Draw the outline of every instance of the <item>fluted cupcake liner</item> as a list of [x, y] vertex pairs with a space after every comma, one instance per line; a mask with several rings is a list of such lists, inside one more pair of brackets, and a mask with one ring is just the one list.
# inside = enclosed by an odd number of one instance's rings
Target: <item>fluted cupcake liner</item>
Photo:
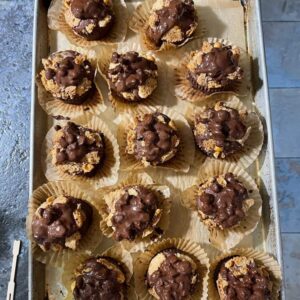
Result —
[[51, 6], [48, 11], [48, 24], [50, 29], [62, 32], [66, 36], [70, 43], [81, 47], [88, 48], [94, 48], [98, 46], [102, 46], [114, 44], [124, 41], [126, 36], [128, 27], [127, 23], [128, 19], [128, 13], [126, 4], [124, 0], [119, 0], [113, 1], [113, 9], [115, 16], [114, 23], [111, 28], [107, 35], [100, 40], [92, 41], [87, 40], [83, 37], [75, 33], [72, 29], [67, 23], [65, 17], [65, 12], [67, 8], [64, 3], [64, 0], [52, 0]]
[[252, 233], [256, 228], [260, 220], [262, 211], [262, 200], [257, 186], [253, 178], [238, 165], [226, 162], [217, 161], [213, 161], [207, 163], [199, 172], [197, 180], [195, 185], [185, 191], [184, 190], [182, 201], [184, 206], [195, 212], [194, 218], [200, 218], [196, 203], [197, 193], [199, 185], [205, 182], [210, 178], [231, 173], [245, 186], [249, 194], [249, 199], [253, 199], [253, 205], [249, 207], [243, 220], [235, 226], [231, 228], [220, 229], [219, 227], [213, 228], [209, 228], [203, 222], [203, 227], [209, 230], [209, 242], [215, 247], [222, 251], [230, 249], [234, 247], [243, 240], [244, 237]]
[[204, 36], [205, 30], [201, 16], [201, 7], [199, 7], [200, 1], [195, 1], [195, 8], [197, 12], [198, 18], [198, 24], [196, 29], [192, 36], [188, 38], [181, 43], [177, 45], [171, 43], [165, 42], [159, 47], [153, 44], [146, 36], [145, 31], [149, 17], [150, 16], [152, 7], [156, 0], [146, 0], [139, 4], [136, 8], [129, 20], [129, 28], [140, 35], [140, 39], [142, 43], [143, 47], [149, 50], [159, 51], [163, 51], [175, 49], [184, 45], [195, 38], [199, 38]]
[[[69, 181], [51, 181], [39, 187], [33, 192], [29, 201], [28, 214], [26, 222], [26, 228], [28, 237], [32, 244], [32, 252], [33, 258], [43, 263], [58, 267], [62, 267], [67, 263], [77, 260], [78, 256], [86, 253], [92, 253], [102, 240], [103, 235], [100, 230], [99, 225], [100, 219], [99, 210], [97, 202], [90, 192], [89, 187], [83, 184], [79, 184]], [[32, 221], [35, 213], [39, 206], [52, 196], [69, 196], [86, 201], [86, 202], [92, 206], [93, 210], [93, 220], [87, 232], [82, 237], [79, 242], [76, 250], [68, 249], [68, 248], [57, 250], [58, 251], [53, 250], [43, 251], [35, 241], [34, 242], [32, 231]]]
[[254, 111], [250, 111], [236, 96], [231, 95], [223, 96], [219, 95], [214, 97], [210, 100], [203, 102], [203, 106], [196, 107], [194, 106], [187, 111], [186, 116], [189, 123], [193, 126], [194, 115], [203, 111], [208, 107], [212, 107], [218, 102], [224, 102], [225, 105], [231, 108], [248, 113], [246, 117], [242, 120], [247, 128], [251, 128], [250, 133], [248, 137], [244, 142], [242, 149], [224, 158], [216, 158], [210, 157], [205, 154], [196, 146], [195, 165], [202, 165], [207, 162], [218, 160], [219, 161], [224, 161], [232, 163], [236, 163], [245, 169], [249, 167], [258, 157], [261, 151], [263, 145], [264, 139], [264, 132], [262, 123], [258, 115]]
[[[193, 87], [187, 77], [188, 73], [187, 64], [190, 59], [190, 52], [182, 57], [180, 59], [181, 63], [174, 69], [175, 75], [175, 94], [177, 98], [184, 101], [188, 101], [193, 103], [198, 104], [208, 99], [217, 94], [227, 94], [244, 95], [248, 95], [250, 91], [251, 77], [250, 61], [249, 57], [245, 51], [240, 48], [241, 52], [239, 64], [242, 68], [244, 72], [244, 78], [234, 83], [228, 88], [217, 90], [213, 90], [197, 89]], [[227, 40], [216, 38], [211, 37], [206, 39], [196, 39], [189, 44], [189, 51], [195, 51], [200, 50], [204, 41], [208, 41], [210, 43], [214, 43], [219, 42], [225, 45], [229, 46], [233, 46], [237, 47]]]
[[157, 110], [149, 109], [143, 109], [140, 113], [135, 115], [136, 118], [145, 114], [149, 113], [153, 113], [157, 111], [168, 116], [174, 123], [177, 129], [180, 142], [177, 152], [173, 158], [159, 165], [146, 167], [142, 163], [142, 162], [135, 159], [134, 155], [130, 155], [126, 153], [126, 148], [127, 142], [126, 138], [129, 129], [133, 129], [134, 125], [134, 118], [128, 115], [124, 115], [121, 122], [118, 127], [117, 137], [120, 148], [121, 164], [120, 168], [125, 171], [134, 170], [139, 170], [147, 168], [158, 168], [167, 169], [187, 173], [194, 161], [195, 152], [195, 148], [194, 143], [190, 143], [193, 141], [193, 134], [191, 129], [186, 119], [180, 114], [175, 111], [165, 107]]
[[[123, 43], [119, 44], [112, 49], [104, 48], [100, 49], [97, 55], [98, 59], [98, 69], [100, 73], [106, 82], [109, 89], [108, 98], [115, 111], [118, 113], [125, 113], [132, 114], [137, 113], [147, 108], [153, 108], [165, 105], [171, 106], [176, 104], [177, 100], [175, 97], [173, 98], [169, 96], [168, 92], [170, 92], [172, 88], [169, 83], [170, 79], [172, 76], [170, 73], [170, 69], [167, 64], [156, 56], [152, 52], [148, 51], [143, 51], [138, 43], [134, 41], [130, 43]], [[109, 87], [108, 71], [113, 51], [117, 51], [119, 53], [125, 53], [129, 51], [133, 51], [154, 57], [157, 65], [158, 71], [157, 86], [150, 96], [145, 99], [138, 101], [127, 101], [121, 98], [112, 91]]]
[[104, 152], [103, 161], [97, 169], [96, 173], [92, 176], [72, 175], [63, 172], [52, 163], [52, 158], [53, 138], [55, 131], [55, 125], [59, 125], [63, 127], [68, 121], [64, 120], [56, 121], [54, 125], [48, 132], [43, 143], [42, 156], [42, 164], [47, 180], [72, 180], [77, 182], [81, 182], [89, 184], [95, 188], [100, 188], [106, 186], [115, 184], [118, 179], [118, 174], [120, 162], [119, 151], [119, 147], [116, 139], [108, 127], [99, 117], [86, 115], [72, 121], [76, 124], [103, 133], [104, 145]]
[[142, 251], [151, 242], [156, 240], [161, 236], [156, 234], [155, 228], [159, 228], [164, 233], [168, 229], [169, 223], [169, 218], [171, 206], [170, 191], [167, 186], [154, 183], [153, 179], [147, 173], [130, 173], [129, 176], [117, 185], [100, 190], [97, 193], [102, 200], [99, 205], [99, 209], [101, 217], [100, 227], [104, 235], [109, 238], [113, 238], [114, 231], [112, 227], [107, 223], [110, 212], [114, 205], [115, 200], [112, 193], [127, 186], [134, 185], [141, 185], [151, 190], [157, 194], [159, 198], [159, 209], [161, 209], [161, 215], [152, 222], [147, 229], [145, 229], [142, 236], [137, 238], [133, 241], [129, 241], [125, 240], [121, 241], [122, 246], [129, 251], [132, 252]]
[[153, 257], [160, 252], [164, 251], [162, 250], [173, 248], [178, 249], [191, 256], [197, 265], [200, 276], [200, 281], [191, 299], [207, 299], [208, 291], [207, 284], [208, 280], [209, 260], [205, 252], [198, 243], [187, 240], [176, 238], [169, 238], [156, 243], [150, 245], [145, 251], [140, 253], [134, 260], [134, 273], [135, 289], [138, 299], [145, 300], [153, 300], [154, 298], [148, 291], [145, 282], [145, 278], [150, 263]]
[[82, 264], [88, 259], [94, 257], [101, 256], [111, 258], [122, 264], [121, 267], [125, 274], [126, 278], [126, 282], [128, 286], [127, 293], [127, 300], [135, 299], [135, 295], [132, 283], [131, 281], [133, 273], [133, 265], [132, 258], [129, 252], [116, 244], [102, 253], [95, 253], [91, 256], [92, 255], [81, 255], [75, 260], [69, 262], [64, 268], [62, 276], [62, 282], [67, 291], [66, 300], [70, 300], [73, 299], [73, 288], [72, 284], [74, 283], [75, 277], [75, 272], [81, 264]]
[[272, 300], [279, 300], [279, 294], [281, 285], [282, 277], [281, 269], [278, 263], [270, 254], [263, 252], [259, 250], [248, 248], [237, 248], [230, 251], [226, 251], [214, 259], [211, 264], [208, 281], [208, 299], [220, 299], [217, 288], [215, 280], [216, 271], [221, 262], [227, 258], [231, 258], [235, 256], [244, 256], [248, 258], [252, 258], [261, 265], [265, 266], [268, 272], [270, 273], [273, 285], [271, 297]]

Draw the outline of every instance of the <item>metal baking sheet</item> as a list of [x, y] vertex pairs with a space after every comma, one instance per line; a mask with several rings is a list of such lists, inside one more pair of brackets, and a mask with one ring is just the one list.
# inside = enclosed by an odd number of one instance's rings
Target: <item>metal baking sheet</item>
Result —
[[[261, 249], [274, 255], [282, 266], [282, 260], [275, 177], [274, 168], [274, 160], [271, 122], [270, 121], [270, 111], [262, 32], [259, 0], [198, 0], [207, 18], [214, 21], [214, 26], [208, 26], [206, 36], [212, 36], [223, 37], [244, 48], [251, 55], [252, 95], [248, 101], [248, 105], [255, 102], [264, 125], [265, 135], [265, 144], [259, 158], [248, 170], [258, 183], [263, 200], [263, 216], [257, 230], [243, 241], [241, 245]], [[41, 63], [41, 59], [48, 56], [50, 52], [60, 49], [67, 49], [68, 43], [62, 34], [50, 32], [47, 25], [47, 11], [50, 1], [44, 0], [35, 0], [33, 48], [32, 81], [31, 128], [30, 193], [46, 181], [40, 165], [41, 151], [41, 145], [48, 128], [52, 124], [52, 120], [47, 116], [38, 103], [35, 82], [36, 72]], [[38, 300], [49, 298], [58, 300], [64, 298], [64, 290], [60, 283], [61, 270], [44, 265], [34, 260], [29, 245], [29, 299]], [[184, 236], [196, 240], [200, 240], [195, 230], [190, 229]], [[132, 10], [136, 3], [128, 1], [128, 8]], [[284, 299], [284, 290], [282, 290], [280, 298]]]

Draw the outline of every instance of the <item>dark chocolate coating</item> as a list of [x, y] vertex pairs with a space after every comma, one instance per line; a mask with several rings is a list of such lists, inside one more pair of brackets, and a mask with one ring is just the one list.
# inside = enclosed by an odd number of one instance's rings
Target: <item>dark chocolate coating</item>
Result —
[[[115, 212], [112, 218], [112, 223], [115, 228], [114, 234], [114, 238], [119, 241], [124, 239], [129, 240], [133, 240], [137, 237], [141, 235], [146, 228], [150, 225], [153, 219], [155, 211], [158, 208], [159, 200], [155, 192], [154, 192], [149, 189], [142, 186], [129, 186], [125, 188], [125, 194], [116, 202], [115, 207]], [[137, 193], [137, 195], [129, 195], [128, 190], [133, 187]]]
[[[151, 276], [147, 275], [147, 282], [148, 288], [153, 288], [161, 300], [180, 300], [189, 299], [188, 297], [192, 295], [194, 292], [199, 279], [199, 274], [193, 270], [192, 266], [190, 262], [179, 258], [175, 254], [176, 252], [180, 252], [176, 249], [169, 249], [162, 251], [166, 257], [165, 261], [161, 264], [157, 271], [151, 274]], [[196, 282], [191, 282], [196, 275]]]
[[[67, 238], [78, 232], [82, 235], [86, 233], [92, 222], [93, 213], [92, 208], [88, 203], [80, 199], [67, 196], [68, 201], [65, 203], [57, 203], [50, 206], [45, 209], [40, 208], [39, 214], [43, 217], [41, 219], [36, 215], [34, 215], [32, 223], [32, 232], [34, 240], [40, 245], [44, 246], [45, 250], [49, 250], [52, 244], [58, 244], [63, 247], [65, 247], [65, 242]], [[73, 213], [77, 208], [78, 204], [80, 205], [80, 209], [84, 212], [86, 218], [85, 219], [81, 228], [78, 227], [74, 218]]]
[[[155, 165], [162, 163], [162, 157], [167, 154], [171, 151], [177, 151], [175, 136], [179, 140], [176, 130], [169, 126], [170, 118], [163, 114], [157, 112], [153, 114], [147, 114], [143, 116], [143, 119], [139, 120], [136, 127], [136, 138], [135, 157], [139, 160], [141, 160], [145, 157], [150, 164]], [[161, 122], [157, 117], [162, 116], [166, 123]]]
[[226, 268], [224, 263], [220, 270], [219, 275], [228, 282], [228, 286], [225, 288], [226, 300], [271, 300], [271, 292], [269, 288], [270, 278], [271, 277], [260, 274], [257, 267], [255, 263], [247, 265], [247, 274], [238, 276], [238, 277], [234, 276], [231, 270]]
[[[79, 35], [83, 37], [87, 40], [99, 40], [108, 34], [113, 24], [114, 16], [112, 9], [109, 5], [105, 4], [103, 0], [71, 0], [71, 4], [70, 6], [72, 14], [77, 18], [81, 20], [78, 25], [73, 27], [73, 30]], [[102, 27], [98, 25], [99, 21], [104, 20], [107, 16], [111, 16], [111, 19], [106, 26]], [[86, 31], [86, 26], [91, 25], [95, 25], [91, 33]]]
[[196, 12], [194, 6], [194, 2], [191, 0], [171, 0], [169, 6], [163, 8], [155, 12], [158, 17], [154, 28], [148, 26], [146, 30], [146, 34], [149, 39], [157, 46], [159, 46], [163, 43], [162, 38], [169, 30], [176, 26], [180, 28], [184, 36], [183, 40], [178, 42], [182, 42], [188, 37], [187, 33], [191, 28], [197, 21], [197, 17]]
[[[79, 126], [72, 122], [68, 122], [67, 125], [62, 128], [58, 127], [57, 129], [63, 131], [63, 136], [59, 139], [60, 149], [57, 149], [56, 158], [56, 163], [59, 164], [73, 163], [71, 162], [81, 163], [81, 161], [85, 156], [87, 154], [91, 152], [97, 151], [100, 157], [102, 157], [104, 152], [104, 146], [102, 138], [102, 143], [98, 147], [95, 142], [89, 144], [85, 134], [87, 130], [91, 132], [96, 132], [96, 131]], [[98, 133], [102, 136], [102, 133]], [[81, 175], [80, 173], [76, 175]]]
[[233, 55], [231, 46], [225, 46], [221, 48], [214, 48], [208, 53], [202, 53], [202, 60], [201, 64], [197, 66], [195, 73], [189, 71], [188, 78], [194, 88], [199, 89], [208, 88], [200, 86], [197, 82], [197, 77], [202, 74], [205, 74], [221, 85], [223, 89], [229, 88], [233, 81], [228, 78], [228, 75], [233, 73], [238, 70], [242, 71], [239, 68], [239, 64], [238, 58]]
[[235, 109], [229, 108], [217, 110], [213, 108], [208, 108], [208, 118], [203, 118], [199, 115], [195, 115], [195, 126], [200, 123], [203, 123], [206, 127], [206, 131], [202, 134], [198, 134], [194, 132], [196, 142], [198, 146], [205, 154], [212, 157], [215, 151], [207, 149], [204, 146], [204, 142], [208, 140], [215, 140], [216, 146], [224, 148], [222, 152], [225, 157], [237, 152], [241, 150], [243, 146], [237, 141], [243, 138], [246, 134], [247, 128], [242, 121], [238, 111]]
[[[135, 98], [133, 100], [135, 101], [142, 100], [138, 94], [138, 87], [144, 84], [151, 75], [150, 73], [157, 70], [157, 66], [154, 61], [149, 60], [141, 56], [137, 52], [131, 51], [124, 54], [119, 54], [115, 51], [112, 55], [112, 62], [119, 65], [113, 69], [109, 69], [108, 73], [110, 88], [116, 95], [122, 98], [126, 101], [128, 101], [122, 97], [122, 92], [127, 92], [134, 93]], [[111, 77], [117, 75], [117, 81], [112, 81]]]
[[122, 295], [126, 297], [126, 281], [122, 282], [118, 281], [117, 273], [114, 269], [110, 269], [106, 266], [97, 261], [97, 259], [102, 258], [115, 265], [116, 269], [123, 271], [122, 268], [121, 263], [109, 257], [99, 257], [88, 259], [81, 268], [80, 273], [76, 278], [76, 283], [75, 287], [73, 291], [73, 295], [75, 300], [123, 300]]
[[[59, 62], [52, 68], [45, 69], [46, 80], [53, 80], [60, 86], [66, 88], [70, 86], [77, 86], [81, 84], [86, 77], [89, 81], [93, 81], [94, 77], [94, 71], [92, 66], [90, 62], [86, 60], [80, 65], [75, 62], [76, 56], [80, 54], [75, 51], [69, 50], [63, 52], [67, 53], [66, 57], [60, 62]], [[60, 99], [69, 104], [82, 104], [93, 91], [94, 87], [82, 95], [77, 95], [72, 99]], [[56, 56], [56, 53], [52, 54]]]
[[197, 197], [197, 206], [200, 211], [206, 215], [212, 218], [215, 223], [223, 228], [228, 228], [233, 226], [239, 223], [245, 216], [245, 214], [242, 208], [243, 206], [243, 201], [248, 198], [248, 194], [247, 190], [242, 183], [239, 182], [232, 173], [225, 174], [225, 179], [227, 184], [226, 187], [222, 187], [215, 179], [210, 186], [205, 189], [204, 193]]

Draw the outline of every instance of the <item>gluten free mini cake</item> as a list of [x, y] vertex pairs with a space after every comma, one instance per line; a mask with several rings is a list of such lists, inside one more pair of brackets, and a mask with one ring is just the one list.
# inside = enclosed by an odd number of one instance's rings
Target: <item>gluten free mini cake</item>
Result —
[[57, 251], [66, 248], [76, 250], [79, 242], [91, 225], [93, 216], [93, 211], [91, 206], [85, 201], [68, 196], [51, 196], [37, 208], [32, 220], [32, 235], [34, 240], [40, 247], [44, 251], [52, 250]]
[[91, 94], [95, 89], [93, 81], [94, 79], [95, 71], [91, 64], [88, 60], [86, 56], [75, 51], [69, 50], [52, 53], [47, 59], [42, 59], [43, 68], [40, 74], [41, 81], [44, 87], [54, 98], [59, 99], [68, 104], [82, 104]]
[[252, 127], [246, 127], [245, 119], [247, 116], [247, 111], [242, 111], [226, 106], [226, 103], [218, 102], [212, 107], [208, 107], [198, 114], [194, 114], [194, 127], [193, 131], [195, 139], [197, 145], [204, 154], [211, 157], [224, 159], [242, 150], [245, 142], [249, 136]]
[[126, 274], [121, 263], [115, 259], [107, 256], [99, 256], [90, 258], [83, 262], [80, 267], [76, 270], [75, 279], [72, 285], [72, 292], [75, 300], [97, 299], [118, 300], [127, 299], [127, 283]]
[[217, 275], [217, 280], [216, 282], [220, 299], [221, 300], [249, 300], [253, 299], [262, 300], [269, 300], [274, 299], [272, 293], [273, 283], [269, 272], [266, 267], [258, 263], [252, 258], [248, 258], [244, 256], [236, 256], [227, 260], [226, 260], [221, 264], [220, 269]]
[[169, 248], [171, 249], [166, 249], [154, 256], [150, 262], [146, 277], [146, 284], [147, 284], [149, 293], [156, 299], [161, 300], [168, 300], [175, 299], [179, 300], [190, 299], [193, 295], [200, 278], [197, 265], [191, 256], [188, 254], [175, 248]]
[[152, 48], [160, 48], [165, 43], [177, 46], [184, 43], [187, 39], [191, 37], [195, 30], [198, 24], [198, 20], [193, 1], [191, 0], [157, 0], [153, 5], [149, 18], [145, 26], [145, 37], [147, 40], [147, 44], [152, 44]]
[[213, 228], [217, 227], [221, 229], [232, 228], [239, 225], [240, 222], [245, 218], [250, 207], [254, 205], [254, 200], [249, 198], [248, 192], [244, 185], [231, 173], [228, 173], [211, 178], [199, 185], [197, 194], [196, 203], [198, 210], [198, 212], [202, 220], [208, 227]]
[[69, 121], [64, 127], [58, 126], [55, 127], [56, 131], [54, 137], [52, 155], [52, 163], [64, 173], [67, 173], [71, 175], [84, 175], [89, 176], [94, 175], [100, 165], [104, 159], [104, 141], [102, 133], [88, 128], [83, 127]]
[[243, 79], [243, 70], [239, 64], [240, 56], [240, 49], [237, 47], [223, 44], [219, 41], [213, 42], [204, 41], [201, 49], [197, 51], [193, 51], [190, 55], [187, 65], [187, 78], [189, 81], [192, 88], [199, 90], [207, 94], [211, 94], [220, 91], [235, 91], [235, 85]]
[[175, 124], [169, 117], [164, 114], [157, 112], [143, 115], [142, 117], [136, 119], [135, 127], [128, 131], [126, 152], [130, 155], [134, 155], [137, 160], [143, 162], [141, 163], [145, 166], [153, 165], [152, 166], [160, 165], [172, 159], [176, 155], [180, 141]]
[[64, 0], [67, 9], [65, 11], [65, 17], [66, 21], [75, 33], [89, 41], [99, 40], [106, 36], [110, 30], [114, 22], [114, 14], [112, 6], [112, 1], [108, 0]]
[[135, 288], [138, 299], [149, 299], [167, 300], [176, 299], [180, 300], [201, 299], [207, 299], [207, 285], [209, 262], [207, 255], [200, 245], [194, 242], [188, 240], [172, 238], [174, 239], [166, 239], [159, 241], [150, 245], [135, 258], [134, 265]]
[[111, 61], [108, 68], [108, 77], [110, 89], [113, 95], [118, 97], [121, 100], [130, 102], [141, 101], [149, 97], [157, 87], [157, 79], [158, 75], [157, 66], [153, 57], [148, 55], [143, 55], [134, 51], [130, 51], [122, 54], [115, 52], [112, 55]]

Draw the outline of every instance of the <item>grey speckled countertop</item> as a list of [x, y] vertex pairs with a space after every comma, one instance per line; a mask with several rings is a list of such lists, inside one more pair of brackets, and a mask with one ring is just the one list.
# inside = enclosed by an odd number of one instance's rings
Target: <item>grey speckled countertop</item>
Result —
[[7, 284], [10, 274], [12, 251], [12, 244], [14, 239], [21, 239], [23, 244], [18, 267], [16, 299], [27, 300], [27, 242], [25, 232], [25, 220], [27, 211], [28, 189], [29, 151], [30, 116], [31, 61], [32, 49], [33, 0], [0, 0], [0, 38], [1, 42], [0, 61], [1, 68], [0, 77], [0, 143], [1, 147], [0, 154], [0, 189], [1, 193], [0, 200], [0, 299], [6, 299]]

